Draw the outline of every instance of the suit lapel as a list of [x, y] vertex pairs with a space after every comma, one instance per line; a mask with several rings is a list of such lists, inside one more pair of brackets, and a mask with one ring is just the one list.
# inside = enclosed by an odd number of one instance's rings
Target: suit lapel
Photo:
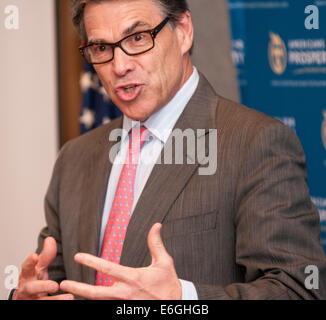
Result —
[[[192, 176], [197, 173], [197, 170], [200, 164], [196, 159], [194, 163], [181, 165], [175, 164], [156, 164], [147, 182], [135, 208], [130, 222], [128, 227], [121, 258], [121, 264], [133, 267], [139, 267], [143, 266], [148, 255], [147, 236], [149, 231], [154, 223], [158, 222], [162, 223], [169, 210]], [[200, 79], [198, 88], [174, 127], [183, 131], [190, 128], [197, 134], [197, 129], [204, 129], [205, 134], [202, 137], [204, 140], [210, 128], [215, 128], [216, 108], [218, 99], [214, 91], [210, 86], [204, 76], [200, 75]], [[184, 146], [183, 155], [183, 160], [185, 164], [187, 160], [187, 151]], [[164, 147], [161, 156], [162, 155], [168, 142]], [[172, 148], [176, 147], [173, 141]]]
[[[122, 127], [122, 120], [120, 119], [114, 123], [113, 127], [109, 125], [109, 128], [105, 130], [105, 135], [98, 141], [91, 146], [91, 155], [89, 160], [83, 170], [83, 174], [85, 177], [85, 181], [83, 191], [81, 196], [82, 202], [78, 230], [79, 247], [77, 251], [91, 254], [97, 256], [99, 248], [99, 241], [101, 224], [101, 220], [107, 189], [108, 178], [112, 168], [112, 163], [109, 158], [109, 154], [112, 147], [118, 143], [117, 141], [109, 141], [109, 135], [111, 130]], [[95, 271], [87, 267], [81, 266], [81, 281], [92, 284], [94, 283], [95, 275]]]

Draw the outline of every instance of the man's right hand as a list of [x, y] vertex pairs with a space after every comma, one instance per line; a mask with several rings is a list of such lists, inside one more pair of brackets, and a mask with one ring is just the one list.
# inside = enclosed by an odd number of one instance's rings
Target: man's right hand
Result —
[[59, 289], [59, 284], [54, 281], [48, 280], [48, 267], [55, 258], [57, 254], [57, 248], [55, 238], [49, 237], [45, 239], [42, 252], [38, 255], [35, 253], [30, 254], [26, 260], [22, 263], [22, 270], [20, 274], [18, 286], [13, 295], [13, 300], [70, 300], [74, 299], [74, 296], [70, 294], [65, 294], [50, 296], [48, 294], [55, 294]]

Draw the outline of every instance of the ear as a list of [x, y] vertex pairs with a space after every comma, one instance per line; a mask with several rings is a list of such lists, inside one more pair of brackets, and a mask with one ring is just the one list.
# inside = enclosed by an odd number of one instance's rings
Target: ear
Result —
[[192, 46], [194, 37], [194, 29], [193, 27], [191, 15], [189, 11], [186, 11], [180, 18], [176, 25], [176, 30], [178, 37], [179, 44], [183, 55], [189, 52]]

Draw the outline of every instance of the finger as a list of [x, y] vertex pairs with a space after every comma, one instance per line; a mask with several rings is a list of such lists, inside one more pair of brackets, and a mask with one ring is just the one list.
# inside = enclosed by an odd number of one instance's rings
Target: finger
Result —
[[168, 253], [165, 248], [161, 237], [160, 232], [162, 225], [159, 223], [155, 223], [157, 224], [154, 224], [149, 232], [147, 241], [148, 243], [149, 250], [152, 258], [152, 263], [156, 263], [160, 261], [162, 261], [169, 257], [170, 260], [170, 256]]
[[43, 248], [42, 251], [39, 256], [39, 261], [37, 265], [37, 268], [38, 272], [42, 271], [48, 267], [55, 258], [57, 254], [57, 247], [55, 239], [52, 237], [47, 237], [44, 242]]
[[73, 295], [71, 294], [60, 294], [62, 295], [48, 296], [41, 297], [37, 300], [73, 300], [75, 299]]
[[74, 258], [76, 262], [91, 268], [108, 275], [112, 276], [118, 280], [123, 280], [121, 281], [129, 282], [132, 278], [134, 272], [133, 268], [126, 267], [103, 259], [89, 254], [83, 253], [77, 253]]
[[110, 291], [114, 292], [114, 289], [112, 287], [110, 288], [102, 286], [96, 286], [69, 280], [65, 280], [60, 283], [60, 289], [63, 291], [68, 292], [74, 295], [86, 298], [87, 299], [93, 300], [97, 300], [110, 299]]
[[56, 282], [48, 280], [42, 281], [44, 280], [37, 280], [33, 281], [29, 281], [25, 283], [23, 288], [22, 289], [25, 295], [34, 296], [40, 294], [56, 293], [59, 289], [59, 285]]
[[21, 275], [23, 278], [27, 279], [31, 278], [35, 276], [35, 267], [38, 262], [39, 258], [37, 254], [35, 253], [31, 253], [22, 264], [22, 268]]

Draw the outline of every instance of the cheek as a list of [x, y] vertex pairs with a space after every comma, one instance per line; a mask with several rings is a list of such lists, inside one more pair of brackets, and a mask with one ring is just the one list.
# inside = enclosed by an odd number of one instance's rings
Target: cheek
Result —
[[112, 84], [109, 70], [107, 66], [105, 65], [94, 65], [94, 68], [102, 84], [108, 93], [112, 92]]
[[181, 63], [178, 56], [171, 50], [175, 49], [172, 46], [170, 50], [169, 48], [162, 56], [163, 58], [159, 60], [156, 64], [156, 66], [155, 71], [159, 80], [160, 84], [160, 90], [162, 90], [162, 93], [167, 93], [165, 92], [171, 90], [175, 84], [176, 78], [177, 76], [180, 72], [179, 71]]
[[[158, 70], [161, 84], [162, 95], [168, 96], [168, 98], [172, 98], [171, 95], [174, 95], [179, 88], [180, 83], [180, 76], [182, 73], [182, 62], [179, 55], [175, 54], [176, 51], [173, 52], [169, 50], [162, 61], [161, 68], [162, 69]], [[170, 49], [173, 50], [173, 48]]]

